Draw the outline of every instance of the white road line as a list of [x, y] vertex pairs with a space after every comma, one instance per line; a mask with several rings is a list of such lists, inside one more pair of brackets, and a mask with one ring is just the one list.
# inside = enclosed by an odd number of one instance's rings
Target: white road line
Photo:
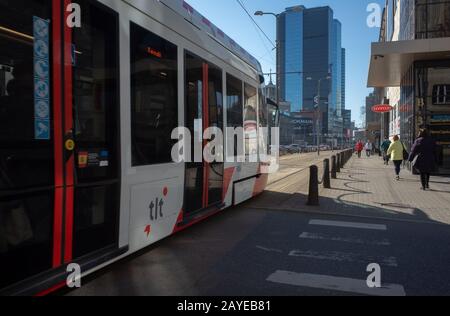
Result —
[[314, 233], [304, 232], [298, 237], [302, 239], [316, 240], [320, 240], [329, 241], [340, 242], [358, 244], [362, 244], [380, 246], [390, 246], [391, 244], [388, 239], [376, 240], [365, 240], [357, 238], [353, 238], [335, 237], [324, 234]]
[[344, 292], [378, 296], [405, 296], [406, 294], [402, 285], [394, 284], [385, 284], [380, 288], [369, 288], [367, 285], [366, 280], [362, 280], [322, 275], [298, 273], [278, 270], [267, 278], [267, 281], [275, 283], [320, 289], [330, 290]]
[[365, 223], [349, 222], [336, 221], [318, 220], [312, 220], [308, 223], [311, 225], [327, 226], [340, 227], [353, 228], [364, 229], [377, 230], [381, 230], [386, 231], [388, 226], [384, 225], [374, 224]]
[[325, 260], [329, 260], [343, 262], [350, 262], [367, 263], [375, 262], [385, 266], [396, 267], [398, 266], [397, 261], [395, 257], [383, 257], [367, 256], [359, 254], [335, 251], [325, 251], [321, 252], [317, 251], [310, 251], [294, 250], [289, 253], [289, 256], [295, 257], [299, 257], [311, 259]]
[[262, 250], [268, 252], [284, 253], [282, 252], [284, 251], [277, 249], [268, 248], [261, 246], [256, 246], [257, 249]]

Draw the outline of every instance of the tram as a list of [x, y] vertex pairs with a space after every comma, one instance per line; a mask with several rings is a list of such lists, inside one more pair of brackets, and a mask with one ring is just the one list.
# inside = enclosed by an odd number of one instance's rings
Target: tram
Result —
[[[66, 285], [68, 264], [80, 265], [83, 277], [219, 212], [250, 199], [263, 191], [269, 177], [262, 173], [260, 162], [174, 162], [171, 153], [175, 141], [171, 136], [175, 127], [184, 126], [194, 133], [195, 129], [239, 127], [249, 131], [245, 137], [245, 152], [271, 147], [270, 140], [265, 142], [256, 136], [261, 128], [277, 126], [276, 107], [268, 104], [262, 92], [263, 78], [259, 62], [206, 18], [182, 0], [1, 0], [0, 5], [0, 295], [46, 295]], [[229, 153], [237, 148], [224, 148]]]

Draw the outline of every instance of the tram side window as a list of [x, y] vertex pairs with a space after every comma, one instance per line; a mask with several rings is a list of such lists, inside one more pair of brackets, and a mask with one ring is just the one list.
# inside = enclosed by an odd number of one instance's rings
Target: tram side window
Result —
[[[33, 22], [38, 20], [42, 22], [51, 19], [51, 0], [20, 0], [10, 1], [0, 0], [0, 272], [0, 289], [50, 269], [52, 265], [52, 247], [53, 209], [54, 193], [51, 187], [54, 183], [53, 119], [51, 65], [52, 58], [51, 24]], [[44, 93], [48, 96], [47, 102], [38, 102], [34, 95], [37, 86], [47, 89], [39, 89], [39, 94]], [[36, 40], [34, 33], [38, 28], [43, 39], [48, 38], [48, 44]], [[47, 118], [42, 125], [35, 125], [38, 117], [34, 114], [41, 114]], [[48, 73], [42, 65], [46, 58], [50, 64]], [[46, 76], [34, 78], [34, 73]], [[38, 54], [44, 59], [38, 59]], [[34, 107], [45, 104], [41, 107]]]
[[268, 138], [268, 115], [267, 106], [265, 98], [265, 96], [262, 91], [262, 89], [259, 89], [259, 112], [258, 110], [259, 116], [259, 144], [260, 148], [259, 152], [262, 153], [268, 153], [268, 145], [270, 141]]
[[174, 142], [171, 138], [172, 130], [178, 126], [177, 106], [178, 95], [177, 86], [178, 82], [177, 73], [177, 47], [173, 44], [141, 27], [131, 22], [130, 32], [131, 52], [131, 86], [132, 152], [132, 166], [139, 166], [172, 162], [171, 151]]
[[257, 137], [257, 89], [250, 85], [246, 83], [245, 84], [244, 94], [245, 98], [244, 119], [245, 143], [245, 150], [246, 156], [252, 155], [256, 155], [258, 150]]
[[[243, 129], [243, 107], [242, 103], [243, 93], [243, 88], [242, 81], [228, 74], [227, 75], [227, 84], [226, 82], [227, 90], [227, 127], [236, 129], [239, 128]], [[234, 147], [234, 156], [237, 157], [238, 155], [238, 143], [239, 137], [235, 134]], [[243, 147], [243, 144], [239, 145]]]
[[79, 0], [78, 2], [82, 8], [82, 14], [83, 28], [73, 28], [74, 61], [73, 66], [73, 99], [74, 129], [78, 152], [81, 155], [101, 153], [103, 162], [107, 166], [99, 166], [100, 162], [90, 164], [89, 167], [79, 165], [77, 169], [78, 182], [88, 182], [108, 178], [117, 178], [117, 161], [115, 153], [117, 153], [118, 123], [119, 91], [118, 32], [116, 32], [119, 16], [100, 6], [92, 5], [88, 0]]
[[[39, 60], [35, 58], [34, 51], [37, 47], [33, 37], [35, 30], [34, 19], [48, 20], [51, 16], [51, 2], [42, 0], [27, 1], [23, 0], [16, 1], [0, 1], [0, 190], [5, 189], [9, 190], [47, 186], [53, 184], [53, 157], [52, 122], [51, 76], [48, 76], [51, 70], [47, 70], [47, 80], [41, 80], [35, 79], [34, 75], [40, 67], [33, 67]], [[46, 117], [44, 138], [38, 134], [37, 105], [44, 104], [43, 111]], [[37, 82], [41, 83], [46, 96], [46, 101], [39, 103], [35, 96], [35, 86]], [[47, 32], [46, 36], [50, 47], [46, 47], [42, 54], [46, 55], [49, 62], [51, 61], [51, 40]]]

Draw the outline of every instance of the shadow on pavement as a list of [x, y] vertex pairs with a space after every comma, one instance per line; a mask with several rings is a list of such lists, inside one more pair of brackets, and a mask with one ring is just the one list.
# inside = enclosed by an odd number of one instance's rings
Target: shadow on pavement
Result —
[[[327, 214], [333, 215], [362, 217], [378, 219], [399, 220], [403, 221], [424, 222], [445, 225], [449, 224], [437, 221], [430, 218], [425, 211], [412, 205], [397, 203], [392, 203], [376, 202], [380, 206], [367, 205], [367, 204], [344, 201], [343, 199], [351, 195], [363, 195], [372, 193], [350, 187], [349, 185], [356, 182], [351, 181], [345, 185], [348, 189], [337, 188], [332, 189], [337, 191], [350, 192], [339, 195], [337, 198], [320, 197], [320, 206], [314, 207], [306, 205], [308, 197], [306, 193], [295, 193], [291, 194], [282, 192], [266, 191], [258, 197], [242, 205], [247, 208], [253, 208], [265, 210], [316, 213], [320, 215]], [[391, 208], [410, 209], [409, 213], [394, 210]]]

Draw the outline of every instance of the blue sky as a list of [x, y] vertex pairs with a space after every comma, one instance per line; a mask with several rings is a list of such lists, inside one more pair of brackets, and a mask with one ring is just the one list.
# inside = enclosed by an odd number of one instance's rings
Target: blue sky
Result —
[[[383, 4], [384, 0], [270, 0], [241, 0], [251, 14], [258, 10], [277, 13], [282, 12], [287, 7], [301, 4], [308, 8], [328, 5], [333, 9], [335, 17], [342, 22], [342, 36], [343, 46], [347, 51], [347, 80], [346, 84], [347, 98], [346, 107], [352, 110], [352, 119], [360, 123], [360, 107], [365, 105], [365, 98], [371, 90], [366, 88], [371, 42], [377, 41], [379, 33], [379, 28], [368, 28], [367, 23], [367, 18], [369, 14], [366, 10], [369, 3], [376, 3]], [[275, 71], [275, 54], [270, 43], [257, 29], [239, 5], [236, 0], [187, 0], [194, 8], [214, 23], [261, 62], [264, 72]], [[275, 42], [275, 18], [270, 16], [253, 17], [273, 42]]]

